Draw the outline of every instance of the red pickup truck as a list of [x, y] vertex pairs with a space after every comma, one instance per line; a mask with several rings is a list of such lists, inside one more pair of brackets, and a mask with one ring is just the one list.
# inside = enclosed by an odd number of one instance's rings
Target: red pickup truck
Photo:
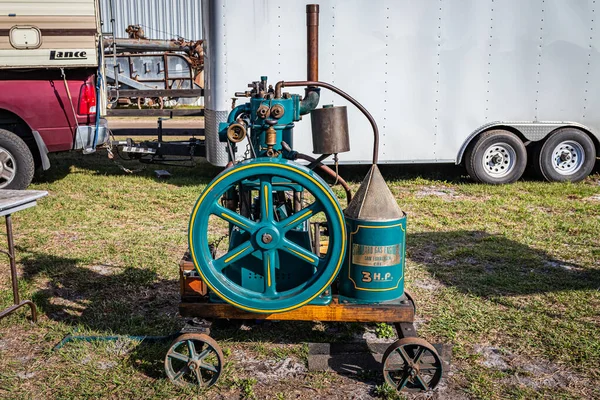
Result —
[[65, 80], [60, 69], [46, 70], [39, 69], [34, 71], [5, 70], [0, 72], [0, 189], [24, 189], [31, 183], [35, 168], [49, 169], [50, 164], [47, 154], [53, 152], [91, 148], [96, 135], [96, 144], [100, 145], [107, 140], [106, 121], [101, 118], [96, 128], [96, 88], [95, 79], [96, 69], [64, 69]]
[[96, 117], [96, 109], [104, 110], [95, 103], [106, 104], [96, 94], [96, 79], [103, 63], [98, 49], [102, 49], [98, 4], [98, 0], [79, 0], [64, 2], [36, 1], [32, 0], [24, 2], [0, 0], [0, 188], [25, 189], [31, 182], [35, 168], [49, 169], [50, 165], [47, 153], [77, 149], [90, 151], [107, 140], [106, 121]]

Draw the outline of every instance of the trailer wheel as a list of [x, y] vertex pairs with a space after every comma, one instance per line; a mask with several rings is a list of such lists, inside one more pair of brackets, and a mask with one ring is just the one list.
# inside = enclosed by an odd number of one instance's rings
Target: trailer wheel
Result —
[[35, 168], [34, 161], [31, 151], [22, 139], [15, 134], [7, 130], [0, 129], [0, 189], [12, 189], [19, 190], [26, 189], [32, 181]]
[[581, 181], [590, 174], [595, 164], [596, 158], [595, 146], [589, 136], [580, 130], [573, 128], [561, 128], [552, 133], [545, 141], [538, 145], [534, 160], [534, 165], [536, 172], [545, 179], [551, 182], [562, 182], [566, 181], [577, 182]]
[[518, 136], [509, 131], [501, 130], [491, 130], [481, 134], [469, 148], [466, 154], [465, 166], [471, 178], [478, 182], [493, 184], [503, 184], [515, 182], [521, 177], [526, 167], [527, 161], [527, 154], [525, 146]]

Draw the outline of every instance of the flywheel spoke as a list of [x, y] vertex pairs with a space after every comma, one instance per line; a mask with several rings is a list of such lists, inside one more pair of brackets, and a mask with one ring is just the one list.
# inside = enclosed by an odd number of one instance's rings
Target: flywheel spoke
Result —
[[210, 371], [214, 373], [218, 373], [218, 372], [217, 368], [213, 365], [206, 363], [201, 363], [200, 366], [200, 368]]
[[178, 372], [174, 375], [172, 380], [175, 381], [179, 380], [183, 375], [189, 371], [189, 366], [186, 365]]
[[186, 363], [189, 361], [189, 357], [186, 356], [177, 352], [173, 351], [173, 352], [168, 353], [168, 357], [173, 358]]
[[410, 365], [411, 357], [408, 355], [403, 347], [399, 347], [396, 349], [402, 358], [404, 362], [408, 365]]
[[276, 294], [276, 286], [275, 275], [276, 267], [278, 263], [277, 252], [276, 250], [270, 250], [263, 253], [263, 262], [265, 282], [265, 289], [264, 294], [268, 296], [272, 296]]
[[211, 353], [211, 349], [209, 348], [204, 350], [198, 355], [198, 360], [201, 361], [205, 359]]
[[261, 220], [264, 222], [273, 220], [274, 218], [273, 214], [274, 210], [273, 204], [272, 185], [270, 176], [265, 176], [260, 178], [260, 192], [261, 214]]
[[199, 368], [195, 370], [195, 373], [197, 380], [199, 386], [204, 386], [204, 382], [202, 378], [201, 371], [201, 369]]
[[419, 373], [416, 373], [415, 377], [417, 382], [420, 384], [423, 389], [423, 390], [427, 391], [429, 387], [424, 381], [421, 377]]
[[281, 249], [310, 264], [314, 266], [319, 266], [320, 259], [318, 256], [304, 248], [294, 243], [287, 239], [284, 239]]
[[286, 232], [292, 229], [322, 211], [322, 206], [319, 202], [315, 202], [310, 205], [297, 212], [279, 223], [280, 229], [282, 232]]
[[419, 361], [425, 350], [425, 348], [423, 347], [419, 347], [415, 356], [413, 360], [413, 362], [415, 365], [419, 363]]
[[245, 217], [218, 204], [215, 204], [212, 209], [212, 213], [218, 217], [234, 225], [247, 232], [251, 233], [255, 230], [256, 224]]
[[410, 377], [410, 374], [405, 371], [404, 371], [402, 375], [402, 379], [398, 382], [397, 388], [398, 390], [402, 390], [406, 385], [407, 384]]
[[190, 358], [194, 359], [196, 355], [195, 346], [192, 340], [187, 340], [187, 345], [190, 356]]
[[213, 267], [219, 271], [222, 271], [226, 267], [232, 263], [246, 256], [254, 251], [254, 249], [251, 242], [248, 240], [237, 246], [221, 257], [213, 261]]

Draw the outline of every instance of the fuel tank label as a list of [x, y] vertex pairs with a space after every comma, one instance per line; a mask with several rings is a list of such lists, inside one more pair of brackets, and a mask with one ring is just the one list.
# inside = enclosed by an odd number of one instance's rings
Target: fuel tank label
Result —
[[358, 265], [375, 267], [380, 266], [384, 267], [397, 265], [401, 263], [400, 244], [397, 244], [385, 246], [376, 246], [357, 244], [355, 242], [352, 246], [352, 264]]

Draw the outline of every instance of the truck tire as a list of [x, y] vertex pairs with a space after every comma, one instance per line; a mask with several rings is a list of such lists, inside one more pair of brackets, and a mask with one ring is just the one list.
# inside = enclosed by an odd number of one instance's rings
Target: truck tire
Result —
[[553, 182], [578, 182], [584, 179], [590, 174], [594, 167], [596, 160], [596, 150], [593, 142], [587, 134], [578, 129], [566, 127], [558, 129], [549, 135], [542, 143], [538, 144], [534, 157], [534, 168], [539, 175], [548, 181]]
[[525, 170], [527, 163], [527, 154], [525, 146], [519, 137], [511, 132], [503, 130], [491, 130], [481, 134], [471, 145], [466, 153], [465, 166], [471, 178], [478, 182], [493, 184], [503, 184], [515, 182], [520, 178]]
[[19, 190], [26, 189], [32, 181], [35, 168], [34, 161], [31, 151], [22, 139], [13, 133], [4, 129], [0, 129], [0, 189], [12, 189]]

